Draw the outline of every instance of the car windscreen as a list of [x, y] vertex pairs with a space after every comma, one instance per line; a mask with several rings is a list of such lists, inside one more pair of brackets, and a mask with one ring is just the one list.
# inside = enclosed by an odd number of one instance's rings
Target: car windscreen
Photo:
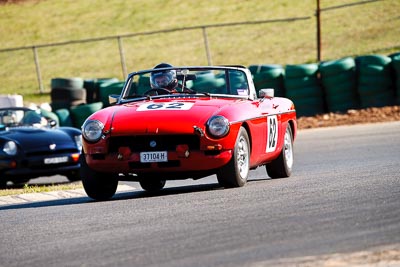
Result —
[[15, 109], [1, 109], [0, 112], [0, 123], [2, 126], [9, 127], [32, 126], [42, 126], [47, 125], [47, 120], [36, 111], [34, 110], [21, 109], [17, 109], [13, 108]]
[[[247, 82], [246, 75], [243, 71], [236, 69], [198, 69], [184, 68], [186, 69], [176, 68], [175, 70], [178, 83], [175, 89], [175, 93], [206, 94], [217, 94], [237, 96], [249, 96], [249, 86]], [[139, 72], [130, 77], [122, 94], [122, 99], [131, 99], [137, 97], [142, 97], [150, 94], [152, 89], [151, 84], [151, 77], [152, 73], [159, 73], [159, 70], [152, 70], [154, 71], [143, 72]]]

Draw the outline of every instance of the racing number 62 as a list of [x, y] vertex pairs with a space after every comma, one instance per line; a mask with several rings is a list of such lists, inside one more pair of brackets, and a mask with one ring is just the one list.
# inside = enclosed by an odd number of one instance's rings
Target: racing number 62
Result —
[[154, 103], [147, 106], [147, 109], [151, 110], [160, 109], [183, 109], [185, 107], [185, 103], [176, 102], [173, 102], [169, 103]]
[[266, 152], [274, 152], [277, 146], [278, 132], [278, 123], [277, 116], [271, 116], [267, 118], [267, 141]]

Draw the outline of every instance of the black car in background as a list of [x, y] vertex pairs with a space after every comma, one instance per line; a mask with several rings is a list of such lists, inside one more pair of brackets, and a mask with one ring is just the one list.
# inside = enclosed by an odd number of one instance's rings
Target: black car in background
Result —
[[0, 108], [0, 188], [6, 187], [9, 180], [15, 184], [27, 183], [30, 179], [44, 176], [61, 175], [65, 176], [71, 181], [75, 181], [79, 179], [79, 170], [80, 166], [79, 159], [82, 145], [81, 140], [81, 130], [71, 127], [58, 127], [56, 121], [44, 117], [39, 110], [35, 110], [23, 107], [11, 107], [9, 108]]

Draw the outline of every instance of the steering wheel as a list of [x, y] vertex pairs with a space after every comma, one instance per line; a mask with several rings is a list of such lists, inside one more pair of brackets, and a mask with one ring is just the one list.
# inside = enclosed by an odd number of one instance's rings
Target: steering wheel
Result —
[[172, 93], [168, 90], [164, 88], [152, 88], [154, 89], [147, 90], [147, 91], [143, 93], [143, 95], [147, 95], [152, 92], [155, 92], [157, 96], [158, 95], [168, 94]]

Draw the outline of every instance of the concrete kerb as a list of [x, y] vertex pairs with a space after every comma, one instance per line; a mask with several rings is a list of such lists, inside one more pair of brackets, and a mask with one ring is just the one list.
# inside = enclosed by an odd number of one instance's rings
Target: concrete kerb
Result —
[[[55, 191], [39, 193], [30, 193], [17, 195], [13, 195], [0, 197], [0, 206], [16, 204], [21, 204], [34, 202], [49, 201], [63, 199], [82, 197], [87, 197], [87, 195], [83, 189], [74, 189], [76, 190], [71, 190]], [[117, 193], [131, 191], [136, 188], [128, 185], [119, 185], [117, 189]]]

